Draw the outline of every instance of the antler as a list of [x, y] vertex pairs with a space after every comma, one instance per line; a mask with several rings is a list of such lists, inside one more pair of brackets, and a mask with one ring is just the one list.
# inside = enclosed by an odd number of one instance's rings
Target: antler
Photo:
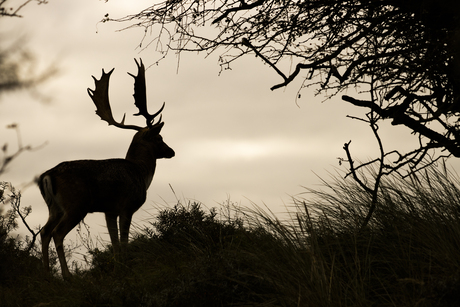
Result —
[[[166, 104], [164, 102], [162, 106], [156, 113], [152, 115], [148, 113], [147, 108], [146, 90], [145, 71], [145, 67], [140, 58], [140, 63], [135, 59], [136, 64], [138, 68], [138, 75], [136, 76], [130, 73], [127, 73], [135, 79], [134, 88], [134, 94], [133, 94], [135, 101], [135, 106], [139, 109], [139, 113], [133, 115], [137, 116], [141, 115], [146, 118], [146, 122], [148, 127], [152, 127], [155, 117], [160, 114]], [[161, 121], [161, 115], [158, 122], [159, 124]]]
[[[96, 106], [96, 114], [100, 116], [102, 120], [106, 121], [109, 125], [113, 125], [120, 128], [128, 129], [140, 130], [144, 128], [133, 125], [125, 125], [124, 122], [126, 113], [123, 117], [120, 123], [114, 120], [109, 101], [109, 80], [114, 68], [106, 74], [103, 68], [102, 71], [102, 76], [98, 81], [93, 75], [92, 77], [95, 83], [95, 89], [93, 90], [89, 88], [86, 90]], [[134, 93], [135, 104], [139, 110], [139, 113], [133, 115], [143, 115], [146, 119], [147, 123], [147, 127], [151, 127], [155, 117], [163, 110], [165, 104], [164, 102], [159, 111], [152, 115], [148, 113], [146, 103], [145, 68], [141, 60], [139, 64], [135, 58], [135, 61], [138, 67], [138, 77], [128, 73], [135, 78]], [[159, 124], [161, 121], [161, 115], [158, 122]]]

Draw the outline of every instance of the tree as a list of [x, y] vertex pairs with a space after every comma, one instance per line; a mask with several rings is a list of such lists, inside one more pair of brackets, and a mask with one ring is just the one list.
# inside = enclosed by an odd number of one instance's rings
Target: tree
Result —
[[[8, 47], [2, 46], [0, 50], [0, 95], [5, 92], [14, 91], [27, 88], [28, 89], [32, 88], [36, 85], [44, 81], [56, 72], [55, 68], [51, 67], [37, 75], [34, 70], [35, 60], [31, 53], [22, 48], [24, 41], [18, 39], [15, 43]], [[36, 2], [38, 5], [47, 3], [47, 0], [25, 0], [20, 3], [16, 3], [12, 6], [7, 3], [8, 0], [0, 0], [0, 18], [5, 17], [15, 17], [19, 18], [23, 17], [19, 13], [26, 5], [32, 2]]]
[[[23, 47], [24, 41], [20, 39], [14, 43], [7, 47], [3, 46], [0, 47], [0, 100], [3, 93], [22, 90], [33, 90], [39, 84], [40, 84], [56, 73], [56, 68], [52, 66], [39, 73], [36, 72], [36, 62], [34, 56], [27, 50]], [[0, 175], [5, 172], [9, 163], [23, 152], [37, 149], [30, 146], [23, 146], [19, 130], [18, 124], [14, 123], [7, 126], [6, 128], [16, 130], [18, 145], [18, 149], [12, 154], [8, 154], [8, 144], [6, 143], [1, 147], [2, 156], [0, 156]], [[7, 0], [0, 0], [0, 17], [22, 17], [18, 12], [31, 2], [39, 4], [46, 4], [47, 0], [27, 0], [14, 6], [7, 6]]]
[[53, 65], [37, 73], [36, 64], [36, 59], [31, 52], [24, 47], [25, 43], [23, 39], [16, 39], [16, 41], [8, 46], [4, 46], [5, 43], [0, 46], [0, 96], [5, 93], [22, 90], [33, 90], [40, 84], [47, 80], [57, 72], [56, 68]]
[[[51, 66], [42, 72], [37, 74], [35, 68], [35, 60], [31, 53], [24, 49], [22, 40], [18, 40], [9, 47], [0, 46], [0, 100], [3, 93], [26, 89], [31, 90], [37, 85], [45, 81], [51, 76], [56, 73], [56, 69]], [[31, 206], [21, 208], [20, 203], [21, 193], [16, 191], [14, 187], [9, 183], [1, 181], [0, 184], [0, 247], [4, 248], [5, 243], [10, 232], [18, 227], [16, 220], [18, 216], [20, 217], [26, 227], [32, 235], [32, 239], [28, 244], [27, 253], [29, 253], [34, 246], [38, 233], [31, 229], [26, 220], [27, 216], [31, 213]], [[18, 124], [14, 123], [7, 126], [6, 129], [16, 129], [18, 148], [13, 154], [8, 154], [8, 143], [3, 144], [1, 148], [0, 163], [0, 175], [6, 172], [9, 164], [24, 151], [32, 151], [41, 148], [44, 144], [38, 147], [33, 147], [29, 145], [23, 146]], [[19, 13], [26, 5], [32, 2], [39, 4], [46, 4], [47, 0], [26, 0], [13, 6], [7, 5], [7, 0], [0, 0], [0, 17], [22, 17]], [[4, 215], [2, 206], [8, 203], [13, 207]], [[14, 238], [8, 242], [13, 242], [13, 248], [17, 247]], [[5, 194], [9, 191], [9, 195]]]
[[[398, 166], [409, 164], [414, 168], [431, 149], [439, 148], [446, 149], [450, 155], [460, 157], [458, 119], [460, 108], [460, 20], [457, 13], [460, 8], [460, 2], [453, 0], [370, 0], [366, 1], [322, 0], [257, 0], [249, 2], [242, 0], [209, 0], [202, 2], [194, 0], [169, 0], [150, 7], [137, 14], [118, 19], [111, 19], [107, 15], [104, 21], [135, 22], [129, 27], [144, 27], [146, 31], [158, 25], [157, 47], [167, 46], [161, 51], [166, 53], [170, 50], [214, 52], [221, 47], [220, 66], [225, 67], [244, 55], [254, 53], [283, 78], [281, 83], [271, 86], [273, 90], [286, 86], [296, 78], [305, 78], [305, 86], [317, 85], [317, 92], [331, 96], [357, 85], [362, 93], [370, 93], [368, 100], [360, 100], [345, 95], [342, 99], [373, 112], [375, 122], [389, 118], [394, 125], [404, 125], [420, 136], [420, 148], [406, 154], [398, 154]], [[278, 68], [286, 58], [296, 63], [294, 71], [288, 74]], [[300, 73], [307, 72], [306, 78]], [[168, 44], [161, 44], [165, 39]]]
[[[301, 78], [305, 87], [316, 87], [317, 93], [331, 97], [351, 88], [357, 88], [356, 97], [342, 96], [343, 100], [368, 111], [366, 118], [358, 118], [369, 124], [378, 142], [381, 154], [376, 159], [357, 166], [353, 162], [348, 143], [344, 144], [351, 175], [376, 199], [380, 177], [395, 172], [411, 174], [431, 163], [449, 156], [460, 157], [460, 16], [460, 1], [456, 0], [212, 0], [169, 0], [152, 6], [136, 14], [113, 20], [107, 14], [103, 21], [131, 22], [130, 27], [143, 27], [146, 32], [158, 33], [151, 42], [166, 56], [170, 50], [178, 52], [195, 51], [210, 53], [220, 50], [220, 66], [225, 68], [244, 55], [254, 54], [282, 78], [281, 82], [272, 86], [272, 90], [288, 86], [294, 79]], [[386, 152], [378, 134], [379, 123], [387, 119], [394, 125], [403, 125], [419, 138], [419, 146], [407, 152], [392, 151]], [[378, 168], [373, 187], [360, 180], [356, 170], [377, 162]], [[286, 60], [292, 61], [295, 67], [292, 72], [287, 73], [283, 64]]]
[[25, 0], [21, 2], [23, 3], [16, 3], [12, 6], [11, 6], [6, 2], [9, 0], [0, 0], [0, 17], [22, 17], [19, 13], [26, 5], [32, 2], [37, 2], [37, 4], [46, 4], [48, 0]]

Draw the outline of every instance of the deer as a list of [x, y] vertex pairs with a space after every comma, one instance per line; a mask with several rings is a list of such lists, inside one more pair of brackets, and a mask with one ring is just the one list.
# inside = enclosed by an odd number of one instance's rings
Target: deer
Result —
[[[83, 220], [88, 213], [99, 212], [105, 213], [106, 223], [112, 245], [115, 261], [120, 260], [120, 252], [128, 243], [129, 231], [133, 214], [145, 203], [147, 191], [155, 173], [157, 159], [174, 157], [176, 152], [163, 141], [160, 132], [164, 124], [161, 120], [162, 116], [154, 123], [157, 116], [163, 111], [165, 104], [153, 115], [149, 114], [147, 110], [145, 67], [140, 58], [140, 63], [135, 59], [138, 71], [137, 76], [127, 73], [134, 78], [134, 102], [139, 111], [135, 116], [142, 115], [146, 120], [146, 127], [124, 124], [126, 113], [120, 123], [114, 120], [109, 101], [109, 80], [114, 68], [107, 73], [102, 68], [102, 75], [99, 80], [92, 76], [95, 83], [95, 89], [86, 89], [96, 108], [96, 113], [104, 121], [119, 128], [136, 130], [125, 158], [98, 160], [80, 160], [63, 162], [42, 174], [38, 179], [39, 189], [48, 207], [49, 219], [40, 231], [43, 263], [46, 272], [50, 274], [49, 246], [52, 237], [53, 238], [64, 280], [69, 280], [71, 276], [66, 260], [63, 245], [63, 241], [66, 235]], [[117, 219], [119, 220], [120, 233], [118, 232]]]

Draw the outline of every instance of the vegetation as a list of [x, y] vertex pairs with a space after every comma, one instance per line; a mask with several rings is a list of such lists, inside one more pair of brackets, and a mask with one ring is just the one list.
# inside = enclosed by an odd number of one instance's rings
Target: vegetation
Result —
[[11, 223], [1, 219], [0, 260], [0, 300], [3, 306], [135, 306], [457, 306], [460, 302], [458, 291], [460, 284], [460, 178], [445, 167], [431, 168], [405, 179], [398, 177], [385, 177], [382, 182], [376, 210], [365, 231], [359, 231], [359, 220], [366, 214], [372, 195], [365, 191], [352, 179], [333, 178], [331, 182], [324, 181], [324, 190], [307, 190], [303, 198], [297, 198], [289, 219], [283, 221], [259, 208], [251, 209], [226, 206], [227, 214], [217, 214], [215, 209], [207, 210], [199, 203], [177, 204], [173, 208], [163, 209], [147, 228], [138, 231], [129, 245], [123, 264], [115, 263], [109, 246], [102, 250], [91, 249], [91, 267], [85, 271], [76, 267], [72, 282], [64, 282], [57, 273], [50, 277], [43, 276], [38, 253], [33, 251], [27, 253], [20, 239], [9, 237]]
[[[355, 167], [348, 147], [345, 143], [349, 173], [324, 182], [324, 190], [310, 190], [296, 198], [288, 220], [282, 220], [258, 207], [252, 209], [227, 206], [228, 213], [219, 215], [215, 209], [207, 210], [199, 203], [181, 204], [162, 210], [145, 229], [137, 231], [120, 263], [115, 261], [110, 247], [88, 250], [91, 257], [88, 270], [74, 265], [72, 281], [61, 279], [54, 254], [52, 276], [44, 274], [33, 230], [31, 239], [12, 236], [19, 217], [24, 221], [31, 209], [19, 207], [20, 198], [5, 184], [0, 185], [0, 299], [1, 306], [458, 306], [460, 302], [460, 178], [445, 167], [436, 168], [432, 163], [447, 155], [459, 157], [459, 89], [458, 59], [460, 24], [455, 14], [458, 3], [453, 1], [411, 0], [404, 3], [392, 0], [348, 1], [204, 1], [185, 0], [164, 2], [117, 21], [132, 21], [148, 29], [156, 25], [160, 27], [158, 46], [162, 46], [161, 35], [166, 35], [166, 46], [176, 51], [204, 51], [208, 53], [224, 47], [220, 62], [223, 70], [241, 56], [252, 53], [272, 68], [283, 80], [272, 89], [286, 86], [299, 76], [305, 79], [305, 85], [319, 85], [318, 90], [334, 94], [355, 86], [368, 97], [364, 100], [343, 96], [343, 100], [370, 111], [363, 120], [369, 124], [378, 142], [380, 157]], [[404, 125], [420, 139], [419, 146], [410, 152], [384, 151], [378, 135], [378, 124], [383, 120], [391, 120], [394, 125]], [[0, 91], [16, 90], [35, 84], [35, 79], [21, 79], [20, 67], [9, 61], [12, 48], [0, 53], [0, 64], [12, 73], [0, 81]], [[0, 0], [0, 16], [18, 17], [19, 10], [31, 0], [13, 9]], [[214, 24], [219, 31], [216, 37], [205, 37], [201, 26]], [[3, 145], [0, 173], [15, 156], [7, 154], [7, 147]], [[287, 75], [284, 59], [292, 59], [295, 68]], [[395, 174], [405, 166], [409, 166], [409, 177], [400, 177]], [[435, 150], [439, 151], [425, 167], [426, 158]], [[5, 211], [2, 204], [10, 200], [13, 209]]]
[[7, 0], [1, 0], [0, 3], [0, 17], [21, 17], [20, 12], [25, 6], [31, 2], [36, 2], [38, 5], [47, 3], [47, 0], [29, 0], [19, 1], [21, 2], [16, 1], [14, 4], [10, 4]]

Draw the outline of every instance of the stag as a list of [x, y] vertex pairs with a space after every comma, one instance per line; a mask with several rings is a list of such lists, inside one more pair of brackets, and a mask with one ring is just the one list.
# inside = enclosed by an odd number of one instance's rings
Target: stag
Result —
[[[95, 90], [88, 89], [88, 93], [96, 106], [96, 113], [110, 125], [125, 129], [132, 129], [137, 131], [133, 138], [127, 153], [125, 159], [89, 160], [83, 160], [63, 162], [42, 174], [38, 182], [41, 193], [49, 209], [49, 219], [41, 231], [43, 262], [46, 271], [50, 272], [49, 261], [49, 245], [52, 237], [53, 238], [61, 267], [63, 278], [68, 280], [71, 276], [66, 261], [63, 246], [64, 237], [89, 213], [96, 212], [104, 212], [115, 258], [119, 260], [120, 252], [128, 242], [129, 230], [133, 214], [142, 206], [146, 199], [146, 194], [154, 175], [157, 159], [174, 157], [175, 153], [162, 139], [160, 132], [164, 124], [160, 119], [154, 124], [155, 117], [160, 114], [164, 107], [164, 103], [157, 113], [152, 115], [148, 113], [146, 102], [145, 68], [142, 62], [135, 60], [138, 70], [138, 76], [130, 75], [135, 78], [134, 87], [134, 95], [135, 104], [139, 111], [136, 115], [141, 115], [145, 117], [147, 126], [124, 125], [125, 115], [120, 123], [114, 120], [109, 102], [109, 79], [114, 69], [107, 73], [103, 69], [101, 78], [97, 80], [93, 75]], [[120, 237], [118, 232], [117, 221], [119, 217]]]

